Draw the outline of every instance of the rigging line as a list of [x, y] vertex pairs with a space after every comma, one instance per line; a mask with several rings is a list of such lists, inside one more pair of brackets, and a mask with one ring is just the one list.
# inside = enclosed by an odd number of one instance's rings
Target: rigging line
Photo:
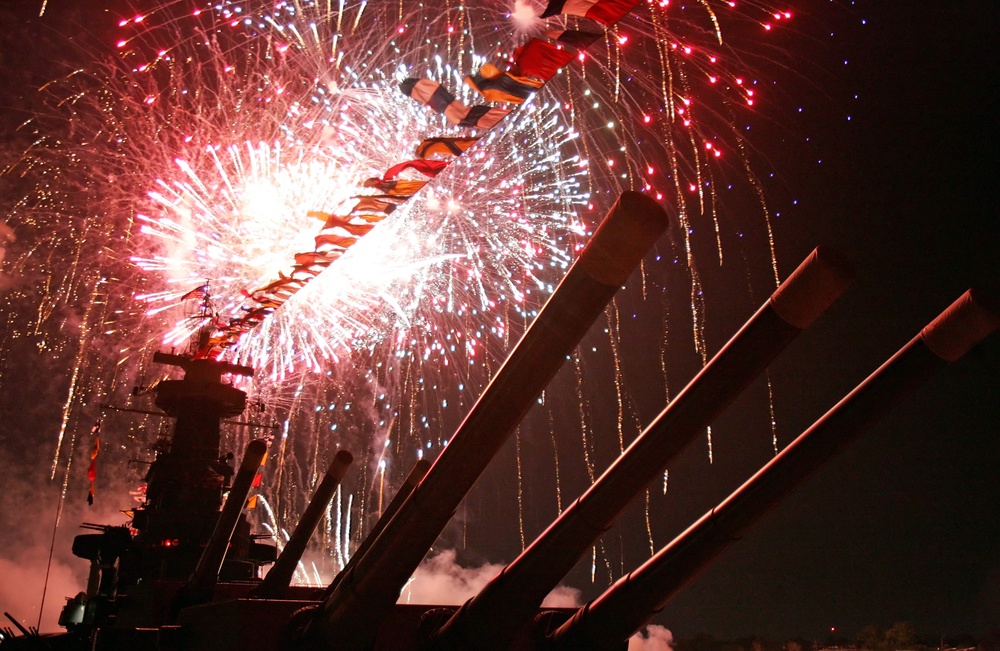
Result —
[[[57, 505], [53, 526], [49, 553], [38, 616], [37, 627], [40, 630], [50, 574], [54, 553], [57, 532], [65, 500], [65, 491], [61, 489]], [[72, 464], [69, 461], [66, 466], [63, 482], [63, 489], [67, 486], [70, 469]]]

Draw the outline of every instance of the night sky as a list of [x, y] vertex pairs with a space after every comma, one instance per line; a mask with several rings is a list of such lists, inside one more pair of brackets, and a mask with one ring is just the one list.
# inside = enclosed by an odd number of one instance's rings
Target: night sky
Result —
[[[787, 443], [911, 338], [971, 285], [1000, 285], [996, 123], [999, 22], [994, 5], [983, 0], [959, 0], [940, 4], [795, 2], [796, 26], [780, 44], [794, 52], [789, 68], [772, 70], [774, 106], [751, 121], [747, 139], [769, 159], [775, 175], [763, 178], [773, 209], [779, 268], [784, 278], [818, 243], [838, 248], [856, 264], [859, 279], [819, 322], [795, 341], [770, 369], [780, 446]], [[682, 638], [705, 632], [725, 639], [756, 634], [779, 638], [797, 635], [822, 641], [830, 634], [853, 637], [866, 625], [910, 621], [920, 633], [979, 635], [1000, 625], [1000, 389], [1000, 338], [996, 335], [947, 368], [803, 486], [672, 601], [657, 620]], [[659, 548], [725, 496], [774, 454], [768, 436], [744, 436], [743, 422], [767, 409], [766, 384], [758, 381], [713, 427], [714, 462], [710, 465], [703, 445], [696, 444], [670, 469], [669, 512], [658, 518], [654, 533]], [[5, 130], [24, 119], [18, 99], [54, 69], [45, 49], [59, 49], [59, 32], [90, 14], [52, 0], [39, 32], [49, 34], [28, 57], [19, 38], [5, 37], [0, 62], [8, 80], [0, 109]], [[725, 268], [704, 270], [706, 289], [718, 298], [708, 303], [709, 348], [714, 353], [767, 295], [762, 285], [747, 299], [746, 278]], [[38, 30], [37, 1], [4, 1], [5, 30]], [[628, 355], [642, 357], [642, 325], [623, 327], [623, 342], [638, 342]], [[573, 586], [588, 583], [589, 558], [567, 580]], [[663, 406], [639, 396], [639, 410], [647, 421]], [[484, 528], [481, 560], [510, 561], [488, 549], [490, 531]], [[95, 9], [92, 26], [99, 40], [112, 32], [100, 26], [106, 15]], [[633, 568], [649, 551], [640, 544], [624, 555]], [[18, 445], [5, 433], [0, 440], [0, 455], [14, 455]], [[525, 533], [535, 535], [550, 515], [529, 517]], [[634, 508], [619, 526], [643, 527]], [[671, 381], [675, 394], [689, 375], [681, 369]], [[490, 473], [484, 479], [488, 487], [503, 480]], [[0, 391], [11, 392], [9, 372]]]
[[[971, 284], [996, 282], [1000, 271], [997, 207], [995, 114], [996, 110], [997, 15], [983, 2], [948, 3], [860, 3], [828, 28], [835, 36], [809, 53], [841, 61], [840, 86], [821, 77], [813, 93], [800, 79], [803, 133], [812, 137], [810, 152], [765, 145], [799, 202], [788, 219], [779, 219], [776, 238], [788, 265], [818, 241], [845, 252], [857, 265], [859, 277], [838, 304], [772, 366], [779, 420], [789, 432], [799, 431], [889, 356]], [[921, 631], [978, 633], [1000, 624], [1000, 525], [996, 516], [1000, 489], [1000, 440], [997, 436], [1000, 342], [995, 336], [935, 378], [811, 480], [669, 605], [661, 618], [680, 636], [706, 631], [731, 636], [756, 631], [797, 632], [822, 639], [824, 627], [850, 637], [869, 621], [886, 627], [896, 621], [910, 621]]]

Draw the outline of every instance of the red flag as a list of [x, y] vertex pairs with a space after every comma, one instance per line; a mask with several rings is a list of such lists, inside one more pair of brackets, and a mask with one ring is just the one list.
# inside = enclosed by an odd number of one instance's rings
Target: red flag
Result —
[[391, 180], [383, 180], [373, 176], [372, 178], [366, 179], [363, 185], [367, 188], [374, 188], [391, 197], [409, 198], [422, 188], [428, 182], [421, 180], [395, 179]]
[[87, 476], [89, 483], [89, 488], [87, 500], [88, 504], [92, 506], [95, 495], [96, 469], [97, 458], [100, 451], [100, 442], [101, 420], [98, 420], [92, 428], [91, 432], [93, 437], [93, 442], [90, 454], [90, 464], [87, 472]]
[[286, 301], [281, 297], [266, 296], [258, 297], [254, 296], [252, 300], [253, 300], [263, 307], [274, 308], [280, 307]]
[[396, 209], [397, 205], [396, 201], [381, 199], [369, 196], [361, 196], [355, 206], [351, 209], [351, 213], [370, 212], [381, 212], [389, 214]]
[[413, 169], [427, 176], [435, 176], [448, 165], [448, 161], [434, 160], [414, 160], [401, 163], [389, 168], [382, 176], [382, 181], [388, 181], [393, 179], [402, 172], [407, 169]]
[[349, 217], [334, 215], [318, 211], [309, 211], [307, 216], [325, 220], [323, 228], [341, 228], [353, 235], [362, 236], [368, 233], [374, 227], [371, 223], [360, 224], [352, 223]]
[[305, 268], [314, 266], [323, 267], [328, 266], [340, 256], [340, 253], [335, 251], [319, 252], [314, 251], [295, 254], [294, 258], [297, 265]]
[[568, 48], [557, 46], [537, 38], [532, 38], [523, 46], [514, 51], [514, 61], [509, 72], [515, 76], [532, 77], [546, 81], [553, 77], [559, 69], [563, 67], [573, 59], [574, 55]]
[[273, 292], [283, 287], [294, 285], [296, 290], [306, 283], [306, 281], [299, 279], [295, 279], [285, 275], [279, 271], [279, 278], [273, 281], [267, 285], [252, 291], [251, 294], [264, 293], [264, 294]]
[[[361, 219], [369, 223], [376, 223], [381, 221], [385, 218], [386, 214], [373, 214], [353, 213], [351, 217]], [[357, 209], [358, 205], [354, 208]]]
[[252, 487], [260, 487], [262, 482], [263, 473], [263, 469], [265, 465], [268, 457], [264, 455], [261, 460], [260, 466], [256, 474], [252, 483]]
[[357, 242], [357, 238], [353, 237], [349, 237], [333, 234], [320, 234], [314, 238], [317, 249], [324, 245], [330, 245], [344, 248], [348, 248]]

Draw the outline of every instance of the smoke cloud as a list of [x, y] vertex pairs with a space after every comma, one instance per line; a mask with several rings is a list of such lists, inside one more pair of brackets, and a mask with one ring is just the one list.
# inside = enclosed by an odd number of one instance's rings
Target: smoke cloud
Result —
[[[486, 564], [476, 567], [463, 567], [457, 563], [455, 550], [446, 550], [422, 562], [401, 594], [400, 603], [452, 605], [460, 605], [478, 593], [486, 583], [500, 572], [504, 566], [500, 564]], [[580, 591], [566, 586], [559, 586], [546, 597], [543, 603], [543, 607], [580, 607]]]
[[628, 651], [668, 651], [672, 649], [673, 637], [672, 632], [663, 626], [655, 625], [650, 625], [645, 628], [645, 633], [638, 633], [629, 639]]
[[400, 601], [407, 603], [453, 605], [460, 605], [479, 592], [486, 583], [504, 567], [498, 564], [486, 564], [478, 567], [466, 568], [456, 563], [456, 550], [445, 550], [439, 554], [424, 560], [414, 573], [413, 577], [402, 592]]
[[[464, 567], [457, 563], [455, 550], [446, 550], [426, 560], [419, 566], [410, 582], [402, 592], [400, 603], [451, 605], [460, 605], [478, 593], [486, 583], [500, 572], [504, 566], [500, 564], [486, 564], [476, 567]], [[628, 651], [668, 651], [672, 649], [673, 635], [667, 628], [657, 625], [650, 625], [629, 640]], [[543, 607], [555, 608], [566, 607], [578, 607], [582, 605], [580, 591], [567, 586], [558, 586], [545, 599]]]
[[[39, 608], [45, 583], [45, 570], [47, 562], [47, 551], [40, 547], [34, 547], [12, 559], [0, 558], [0, 602], [3, 610], [11, 613], [23, 626], [32, 627], [39, 625]], [[74, 567], [54, 558], [49, 576], [47, 592], [39, 630], [43, 632], [59, 632], [58, 617], [67, 597], [74, 596], [81, 590], [85, 580], [86, 561], [78, 560], [84, 571], [81, 576], [80, 567]]]
[[[54, 481], [47, 474], [48, 450], [43, 446], [15, 452], [2, 438], [9, 430], [0, 429], [0, 612], [8, 611], [25, 626], [38, 627], [42, 633], [63, 631], [58, 625], [58, 616], [67, 599], [85, 590], [90, 562], [72, 555], [72, 539], [80, 533], [94, 533], [79, 527], [84, 522], [116, 525], [124, 523], [125, 518], [118, 508], [129, 506], [130, 496], [117, 487], [106, 486], [116, 480], [110, 476], [111, 466], [99, 466], [97, 501], [88, 507], [84, 459], [86, 443], [79, 445], [61, 512], [58, 529], [53, 531], [60, 498], [63, 468]], [[40, 625], [39, 613], [51, 549], [52, 559]], [[27, 437], [18, 430], [13, 435]]]

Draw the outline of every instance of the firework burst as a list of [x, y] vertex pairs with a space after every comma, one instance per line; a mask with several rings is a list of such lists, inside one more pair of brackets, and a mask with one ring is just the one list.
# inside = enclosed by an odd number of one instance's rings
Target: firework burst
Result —
[[[289, 270], [297, 253], [312, 250], [320, 224], [310, 213], [344, 214], [369, 178], [412, 156], [414, 148], [425, 136], [468, 135], [404, 96], [396, 87], [406, 77], [429, 77], [453, 89], [466, 104], [478, 103], [461, 79], [484, 63], [509, 58], [524, 31], [538, 30], [539, 21], [518, 6], [518, 30], [494, 6], [446, 2], [441, 12], [394, 2], [251, 2], [192, 6], [174, 1], [120, 20], [116, 56], [91, 65], [50, 86], [51, 108], [34, 121], [39, 138], [19, 167], [45, 179], [15, 212], [15, 228], [49, 229], [65, 263], [57, 266], [37, 248], [22, 252], [19, 270], [35, 264], [59, 290], [45, 293], [39, 314], [72, 304], [93, 305], [82, 317], [87, 338], [78, 347], [55, 460], [67, 449], [62, 434], [81, 421], [95, 398], [117, 398], [157, 371], [146, 368], [145, 352], [160, 345], [182, 346], [204, 325], [252, 306], [245, 295]], [[665, 2], [642, 5], [535, 96], [346, 252], [240, 341], [231, 356], [259, 370], [257, 413], [279, 421], [276, 470], [268, 491], [274, 532], [294, 519], [327, 458], [340, 446], [366, 451], [351, 507], [357, 513], [355, 532], [336, 532], [344, 518], [331, 518], [327, 534], [331, 557], [343, 558], [344, 540], [360, 533], [380, 508], [382, 491], [419, 456], [436, 454], [472, 398], [554, 287], [619, 189], [643, 190], [672, 205], [681, 228], [665, 263], [686, 268], [696, 350], [704, 358], [703, 305], [694, 232], [706, 231], [721, 263], [727, 212], [717, 188], [733, 178], [759, 192], [735, 115], [758, 102], [752, 78], [723, 38], [722, 24], [732, 21], [738, 33], [769, 30], [789, 12], [703, 0], [685, 8]], [[619, 442], [635, 419], [616, 364]], [[588, 425], [579, 358], [576, 394], [586, 451]], [[182, 298], [207, 281], [210, 300], [203, 308]], [[549, 21], [548, 28], [582, 28], [584, 22], [572, 18]], [[770, 239], [769, 213], [762, 201], [760, 227]], [[232, 431], [233, 445], [245, 443], [249, 430]], [[616, 325], [609, 322], [610, 345], [616, 350]], [[656, 281], [656, 269], [646, 269], [643, 284]], [[142, 423], [128, 435], [143, 442]]]

